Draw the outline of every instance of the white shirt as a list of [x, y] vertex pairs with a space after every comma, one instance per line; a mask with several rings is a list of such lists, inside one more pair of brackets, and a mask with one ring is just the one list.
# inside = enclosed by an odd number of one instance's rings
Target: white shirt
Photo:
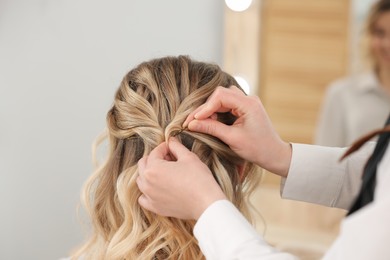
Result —
[[374, 72], [360, 74], [341, 79], [334, 82], [327, 89], [319, 118], [315, 140], [315, 144], [328, 146], [343, 147], [349, 146], [355, 140], [365, 134], [375, 129], [383, 127], [390, 111], [390, 96], [380, 84]]
[[[375, 143], [369, 143], [339, 164], [338, 160], [346, 149], [340, 148], [320, 147], [311, 145], [293, 144], [293, 155], [288, 177], [282, 184], [282, 196], [285, 198], [296, 199], [336, 207], [349, 208], [355, 197], [360, 187], [360, 179], [363, 167], [374, 147]], [[323, 259], [342, 260], [348, 259], [360, 260], [373, 259], [377, 260], [390, 259], [390, 248], [388, 244], [390, 240], [390, 149], [388, 149], [378, 167], [377, 176], [377, 184], [375, 192], [375, 201], [346, 218], [342, 222], [340, 234], [333, 245], [325, 255]], [[207, 259], [221, 259], [225, 260], [232, 259], [252, 260], [256, 259], [275, 260], [282, 260], [297, 259], [288, 253], [280, 252], [268, 245], [263, 239], [230, 202], [224, 200], [215, 202], [202, 214], [194, 228], [194, 233], [199, 242], [200, 247]]]

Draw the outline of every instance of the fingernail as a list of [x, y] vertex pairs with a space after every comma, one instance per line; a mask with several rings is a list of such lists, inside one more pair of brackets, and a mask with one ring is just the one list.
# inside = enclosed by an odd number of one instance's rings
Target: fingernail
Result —
[[177, 138], [172, 136], [173, 137], [169, 137], [169, 142], [173, 141], [177, 141]]
[[188, 117], [182, 125], [183, 130], [184, 128], [188, 128], [187, 127], [190, 121], [191, 123], [191, 120], [188, 120]]

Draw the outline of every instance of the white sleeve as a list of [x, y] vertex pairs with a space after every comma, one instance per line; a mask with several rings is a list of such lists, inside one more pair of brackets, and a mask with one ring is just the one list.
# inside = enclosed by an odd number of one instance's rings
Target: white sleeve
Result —
[[254, 228], [243, 216], [232, 203], [226, 200], [220, 200], [209, 206], [201, 216], [194, 227], [194, 234], [198, 241], [202, 252], [208, 260], [227, 260], [231, 259], [240, 260], [256, 260], [260, 259], [269, 260], [291, 260], [297, 258], [287, 253], [281, 252], [267, 244], [262, 237], [258, 234]]
[[319, 204], [327, 206], [348, 209], [359, 191], [361, 184], [361, 177], [365, 163], [375, 147], [375, 142], [370, 142], [365, 145], [359, 150], [340, 162], [340, 158], [346, 150], [346, 148], [329, 147], [301, 144], [292, 144], [293, 149], [290, 167], [287, 179], [282, 179], [281, 194], [283, 198], [296, 200]]

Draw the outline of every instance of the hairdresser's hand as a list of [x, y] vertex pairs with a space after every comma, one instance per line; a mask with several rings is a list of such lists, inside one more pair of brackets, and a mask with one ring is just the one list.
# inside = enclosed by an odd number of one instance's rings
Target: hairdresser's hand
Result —
[[[290, 144], [283, 141], [274, 129], [270, 120], [259, 98], [255, 96], [247, 96], [240, 90], [233, 86], [229, 88], [218, 87], [205, 103], [189, 115], [183, 125], [183, 127], [187, 127], [192, 131], [203, 132], [214, 136], [220, 139], [230, 146], [230, 148], [243, 158], [257, 164], [263, 168], [284, 177], [287, 175], [291, 159], [292, 150]], [[220, 112], [230, 112], [238, 118], [233, 125], [229, 126], [215, 120], [214, 114]]]
[[[169, 150], [166, 142], [162, 143], [151, 152], [149, 156], [143, 157], [138, 163], [138, 167], [139, 175], [137, 179], [137, 184], [140, 190], [143, 194], [139, 197], [139, 204], [146, 209], [163, 216], [169, 216], [184, 219], [198, 219], [207, 207], [217, 200], [226, 199], [224, 194], [214, 179], [209, 169], [198, 157], [174, 138], [169, 139]], [[171, 156], [176, 158], [171, 160]]]

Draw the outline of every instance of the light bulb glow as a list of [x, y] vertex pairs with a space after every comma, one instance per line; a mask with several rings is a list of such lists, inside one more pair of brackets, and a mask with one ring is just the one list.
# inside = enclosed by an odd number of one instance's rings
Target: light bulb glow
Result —
[[251, 88], [249, 84], [243, 77], [239, 76], [234, 76], [234, 77], [238, 84], [239, 84], [246, 94], [250, 94], [251, 90]]
[[225, 0], [226, 5], [232, 10], [238, 12], [244, 11], [244, 10], [248, 9], [252, 2], [252, 0]]

